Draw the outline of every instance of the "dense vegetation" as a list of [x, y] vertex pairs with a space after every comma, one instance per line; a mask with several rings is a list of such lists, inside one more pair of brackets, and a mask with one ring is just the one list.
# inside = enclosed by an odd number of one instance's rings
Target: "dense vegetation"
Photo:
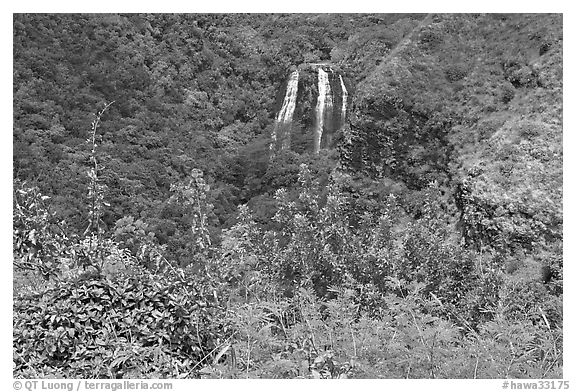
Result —
[[[562, 378], [562, 20], [560, 15], [283, 15], [14, 15], [13, 245], [14, 257], [14, 377], [128, 378], [132, 377], [405, 378]], [[269, 142], [280, 91], [291, 66], [318, 61], [334, 62], [353, 84], [351, 115], [335, 150], [285, 151], [270, 156]]]

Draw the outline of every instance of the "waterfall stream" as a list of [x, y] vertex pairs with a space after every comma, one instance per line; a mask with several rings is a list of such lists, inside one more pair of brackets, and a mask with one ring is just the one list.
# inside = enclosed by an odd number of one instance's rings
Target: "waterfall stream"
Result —
[[314, 142], [314, 152], [319, 153], [321, 145], [326, 110], [333, 106], [332, 100], [332, 96], [328, 74], [325, 70], [320, 67], [318, 70], [318, 95], [316, 109], [316, 128]]
[[[276, 124], [272, 136], [273, 143], [271, 147], [276, 144], [278, 136], [278, 126], [284, 124], [291, 124], [296, 104], [298, 92], [299, 72], [294, 70], [291, 74], [287, 83], [286, 92], [281, 109], [276, 118]], [[288, 135], [283, 135], [282, 148], [289, 148], [289, 140]]]
[[341, 128], [343, 128], [345, 123], [347, 105], [347, 101], [348, 95], [347, 90], [343, 81], [343, 79], [341, 75], [339, 75], [340, 82], [341, 86], [342, 96], [342, 106], [340, 124]]
[[286, 93], [281, 110], [278, 114], [276, 121], [279, 123], [288, 123], [292, 121], [292, 117], [294, 112], [298, 90], [299, 72], [294, 70], [290, 76], [287, 84]]

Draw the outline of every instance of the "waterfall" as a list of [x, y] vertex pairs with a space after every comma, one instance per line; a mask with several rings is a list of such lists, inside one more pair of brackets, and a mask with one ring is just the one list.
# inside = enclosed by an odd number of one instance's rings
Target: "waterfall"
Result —
[[325, 70], [320, 67], [318, 70], [318, 95], [316, 109], [316, 129], [314, 143], [314, 152], [318, 153], [320, 149], [324, 125], [325, 113], [328, 109], [332, 107], [332, 96], [328, 74]]
[[348, 95], [347, 90], [343, 81], [343, 79], [341, 75], [339, 75], [342, 93], [342, 101], [341, 118], [340, 120], [341, 124], [341, 128], [343, 128], [345, 123], [347, 105], [347, 101]]
[[280, 93], [283, 98], [282, 104], [275, 117], [273, 128], [271, 132], [271, 156], [275, 156], [275, 151], [294, 149], [297, 153], [306, 150], [318, 154], [321, 149], [334, 147], [334, 139], [344, 128], [348, 107], [348, 100], [351, 96], [339, 70], [332, 68], [330, 64], [323, 63], [305, 65], [289, 74], [284, 89]]
[[286, 93], [281, 110], [278, 114], [276, 120], [277, 123], [290, 123], [294, 112], [298, 90], [299, 72], [294, 70], [290, 76], [287, 84]]
[[[279, 125], [287, 124], [285, 125], [291, 124], [295, 108], [298, 92], [299, 72], [294, 70], [291, 74], [286, 87], [286, 92], [281, 109], [276, 118], [274, 130], [272, 136], [273, 144], [272, 142], [271, 149], [275, 145], [278, 137], [278, 129]], [[285, 134], [283, 137], [282, 148], [287, 148], [289, 145], [289, 135]], [[287, 129], [283, 130], [287, 133]]]

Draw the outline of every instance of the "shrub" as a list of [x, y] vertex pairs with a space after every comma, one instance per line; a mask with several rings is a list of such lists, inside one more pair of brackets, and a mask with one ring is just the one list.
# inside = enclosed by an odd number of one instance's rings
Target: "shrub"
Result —
[[419, 34], [418, 39], [419, 44], [426, 50], [432, 50], [436, 48], [443, 43], [444, 39], [443, 34], [438, 25], [430, 25], [422, 28]]
[[65, 378], [180, 377], [192, 377], [194, 368], [217, 344], [218, 336], [222, 335], [217, 315], [219, 311], [212, 298], [206, 297], [200, 288], [190, 283], [151, 275], [143, 271], [133, 271], [129, 274], [120, 273], [110, 279], [94, 275], [85, 275], [38, 294], [17, 296], [14, 301], [14, 377], [35, 378], [54, 376]]
[[18, 269], [23, 269], [38, 272], [46, 279], [60, 275], [62, 259], [70, 255], [70, 241], [64, 230], [65, 226], [49, 209], [47, 202], [50, 198], [40, 193], [39, 188], [22, 186], [14, 191], [13, 237], [14, 266]]
[[501, 87], [501, 99], [503, 103], [507, 103], [511, 101], [514, 97], [515, 93], [514, 89], [512, 85], [508, 83], [504, 83]]
[[515, 88], [528, 87], [536, 87], [538, 79], [538, 76], [535, 70], [531, 67], [523, 62], [512, 59], [510, 59], [503, 62], [503, 66], [505, 79], [511, 83]]
[[448, 81], [453, 82], [455, 82], [462, 79], [466, 77], [468, 73], [466, 67], [460, 64], [452, 64], [446, 68], [444, 72], [446, 77]]

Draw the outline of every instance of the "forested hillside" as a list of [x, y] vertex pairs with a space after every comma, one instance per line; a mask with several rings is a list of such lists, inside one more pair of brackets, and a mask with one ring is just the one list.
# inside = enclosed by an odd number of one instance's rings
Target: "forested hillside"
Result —
[[[135, 378], [562, 378], [562, 153], [562, 16], [513, 14], [225, 14], [63, 15], [17, 14], [13, 17], [14, 63], [13, 143], [14, 377]], [[312, 63], [336, 68], [350, 96], [346, 119], [330, 145], [317, 153], [304, 147], [274, 150], [271, 145], [290, 72]], [[312, 120], [294, 120], [302, 138], [312, 137]], [[315, 106], [319, 89], [312, 81], [303, 101]]]

